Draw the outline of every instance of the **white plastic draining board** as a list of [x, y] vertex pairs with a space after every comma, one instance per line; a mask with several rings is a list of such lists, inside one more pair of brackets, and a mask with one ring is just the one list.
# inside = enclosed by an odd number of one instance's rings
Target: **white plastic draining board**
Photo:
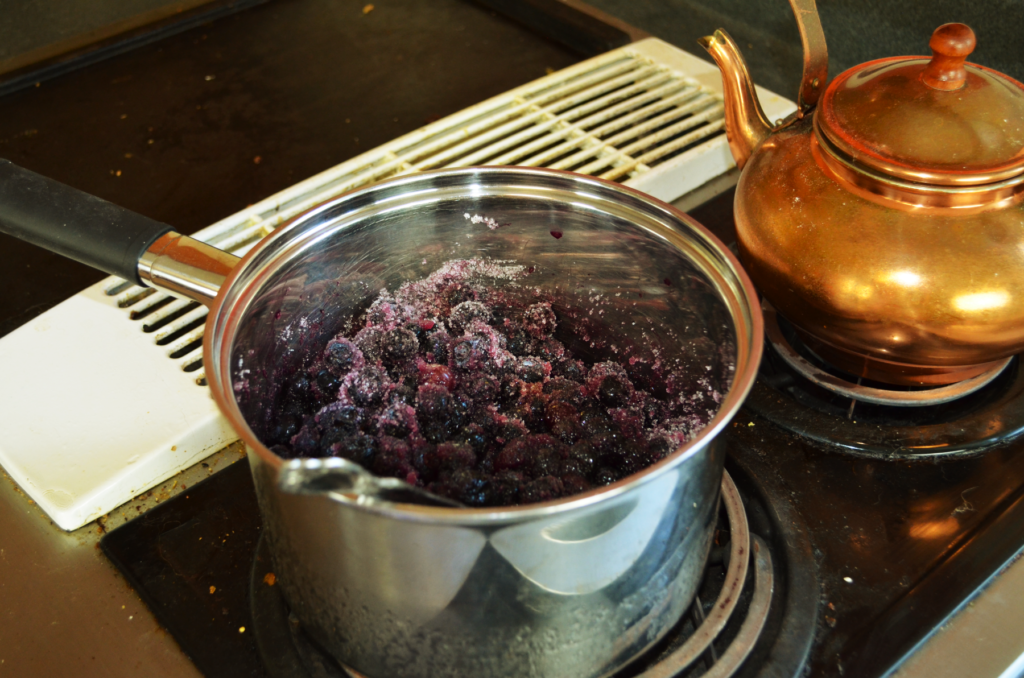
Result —
[[[0, 465], [62, 529], [71, 530], [86, 524], [236, 439], [214, 405], [201, 370], [201, 341], [206, 309], [195, 304], [109, 277], [0, 339]], [[195, 237], [240, 255], [282, 223], [317, 204], [345, 192], [393, 176], [436, 168], [478, 165], [528, 165], [570, 170], [618, 181], [670, 202], [734, 167], [725, 138], [720, 73], [713, 65], [652, 37], [557, 72], [438, 121], [305, 180], [198, 232]], [[781, 119], [796, 109], [793, 103], [759, 88], [759, 95], [769, 119]]]

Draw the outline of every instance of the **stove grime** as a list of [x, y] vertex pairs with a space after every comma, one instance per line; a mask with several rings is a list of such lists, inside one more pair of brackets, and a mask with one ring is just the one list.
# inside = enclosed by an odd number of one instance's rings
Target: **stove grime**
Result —
[[[772, 559], [767, 545], [759, 536], [750, 534], [743, 500], [727, 471], [722, 482], [722, 502], [724, 509], [716, 536], [716, 543], [728, 538], [728, 548], [713, 549], [700, 591], [690, 609], [673, 631], [654, 648], [618, 674], [615, 678], [670, 678], [680, 676], [712, 676], [723, 678], [734, 675], [756, 644], [767, 619], [774, 589]], [[268, 673], [274, 678], [368, 678], [334, 660], [303, 632], [300, 622], [290, 612], [277, 587], [263, 586], [268, 553], [261, 538], [252, 573], [251, 599], [256, 642]], [[713, 602], [709, 607], [702, 602], [700, 593]], [[715, 596], [706, 594], [717, 589]]]

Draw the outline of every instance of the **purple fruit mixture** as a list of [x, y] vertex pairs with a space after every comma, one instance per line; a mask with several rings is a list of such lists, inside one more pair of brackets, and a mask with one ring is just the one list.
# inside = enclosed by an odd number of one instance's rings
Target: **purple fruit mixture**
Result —
[[688, 355], [672, 369], [647, 370], [646, 376], [629, 375], [637, 359], [586, 363], [554, 337], [561, 328], [571, 338], [571, 328], [562, 328], [551, 299], [508, 294], [495, 282], [521, 279], [528, 273], [524, 268], [476, 259], [451, 261], [430, 276], [401, 286], [394, 294], [383, 290], [355, 325], [360, 329], [330, 339], [307, 371], [285, 384], [281, 409], [265, 435], [272, 450], [282, 457], [344, 457], [380, 476], [395, 477], [473, 507], [507, 506], [553, 500], [610, 484], [654, 464], [694, 436], [713, 418], [722, 397], [712, 378], [678, 366], [726, 362], [725, 372], [732, 370], [732, 362], [706, 337], [690, 342]]

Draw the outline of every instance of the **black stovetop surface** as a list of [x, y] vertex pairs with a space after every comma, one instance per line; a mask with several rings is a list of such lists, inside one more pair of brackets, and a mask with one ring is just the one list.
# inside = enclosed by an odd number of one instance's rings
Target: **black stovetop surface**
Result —
[[[466, 0], [389, 0], [364, 13], [365, 2], [321, 3], [310, 0], [276, 0], [0, 98], [0, 156], [191, 232], [293, 183], [424, 124], [579, 60], [578, 56]], [[914, 435], [895, 435], [914, 459], [861, 455], [856, 443], [893, 439], [885, 419], [843, 416], [844, 408], [832, 402], [829, 415], [795, 405], [786, 385], [765, 378], [729, 430], [730, 468], [773, 488], [769, 502], [775, 521], [803, 524], [816, 583], [798, 579], [807, 597], [818, 602], [809, 668], [814, 675], [879, 676], [1024, 547], [1024, 442], [995, 442], [975, 456], [942, 456], [914, 447]], [[196, 486], [116, 532], [137, 545], [140, 573], [130, 575], [162, 619], [164, 598], [200, 605], [181, 625], [218, 638], [223, 651], [251, 652], [247, 610], [221, 596], [246, 596], [259, 529], [246, 467], [237, 465], [211, 478], [210, 500], [198, 501], [207, 486]], [[0, 235], [0, 337], [103, 275]], [[1015, 432], [1014, 417], [978, 400], [966, 414], [978, 431]], [[730, 193], [695, 211], [697, 218], [730, 242]], [[841, 449], [794, 431], [814, 421], [812, 435], [825, 439], [835, 434], [851, 445]], [[235, 573], [231, 584], [210, 592], [210, 572]], [[715, 14], [703, 32], [743, 19]], [[217, 491], [220, 482], [238, 483], [230, 492]], [[999, 388], [1014, 389], [1017, 371]]]

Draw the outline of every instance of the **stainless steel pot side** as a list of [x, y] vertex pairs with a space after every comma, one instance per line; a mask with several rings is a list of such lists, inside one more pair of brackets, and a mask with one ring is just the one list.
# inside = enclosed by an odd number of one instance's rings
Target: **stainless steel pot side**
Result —
[[[753, 286], [731, 253], [704, 228], [671, 207], [622, 186], [569, 173], [523, 168], [473, 168], [434, 172], [393, 179], [324, 204], [265, 237], [228, 275], [212, 303], [209, 297], [232, 262], [217, 251], [169, 233], [152, 245], [139, 266], [140, 277], [212, 304], [204, 341], [204, 365], [214, 398], [246, 444], [277, 582], [306, 631], [343, 664], [373, 678], [470, 676], [588, 678], [613, 674], [656, 642], [676, 623], [694, 596], [708, 551], [716, 518], [724, 454], [718, 435], [738, 411], [755, 378], [762, 347], [762, 321]], [[640, 359], [668, 361], [686, 349], [688, 339], [705, 335], [734, 355], [735, 370], [716, 417], [698, 436], [656, 465], [612, 485], [558, 501], [502, 509], [472, 509], [396, 503], [347, 491], [344, 480], [325, 483], [323, 463], [287, 463], [258, 441], [277, 404], [282, 377], [297, 370], [381, 291], [424, 276], [452, 259], [487, 257], [535, 268], [511, 293], [532, 299], [535, 290], [558, 297], [559, 340], [593, 359], [615, 359], [628, 345]], [[494, 230], [465, 216], [486, 216], [502, 225]], [[182, 280], [178, 274], [182, 259], [195, 269]], [[208, 258], [215, 274], [201, 272]]]

